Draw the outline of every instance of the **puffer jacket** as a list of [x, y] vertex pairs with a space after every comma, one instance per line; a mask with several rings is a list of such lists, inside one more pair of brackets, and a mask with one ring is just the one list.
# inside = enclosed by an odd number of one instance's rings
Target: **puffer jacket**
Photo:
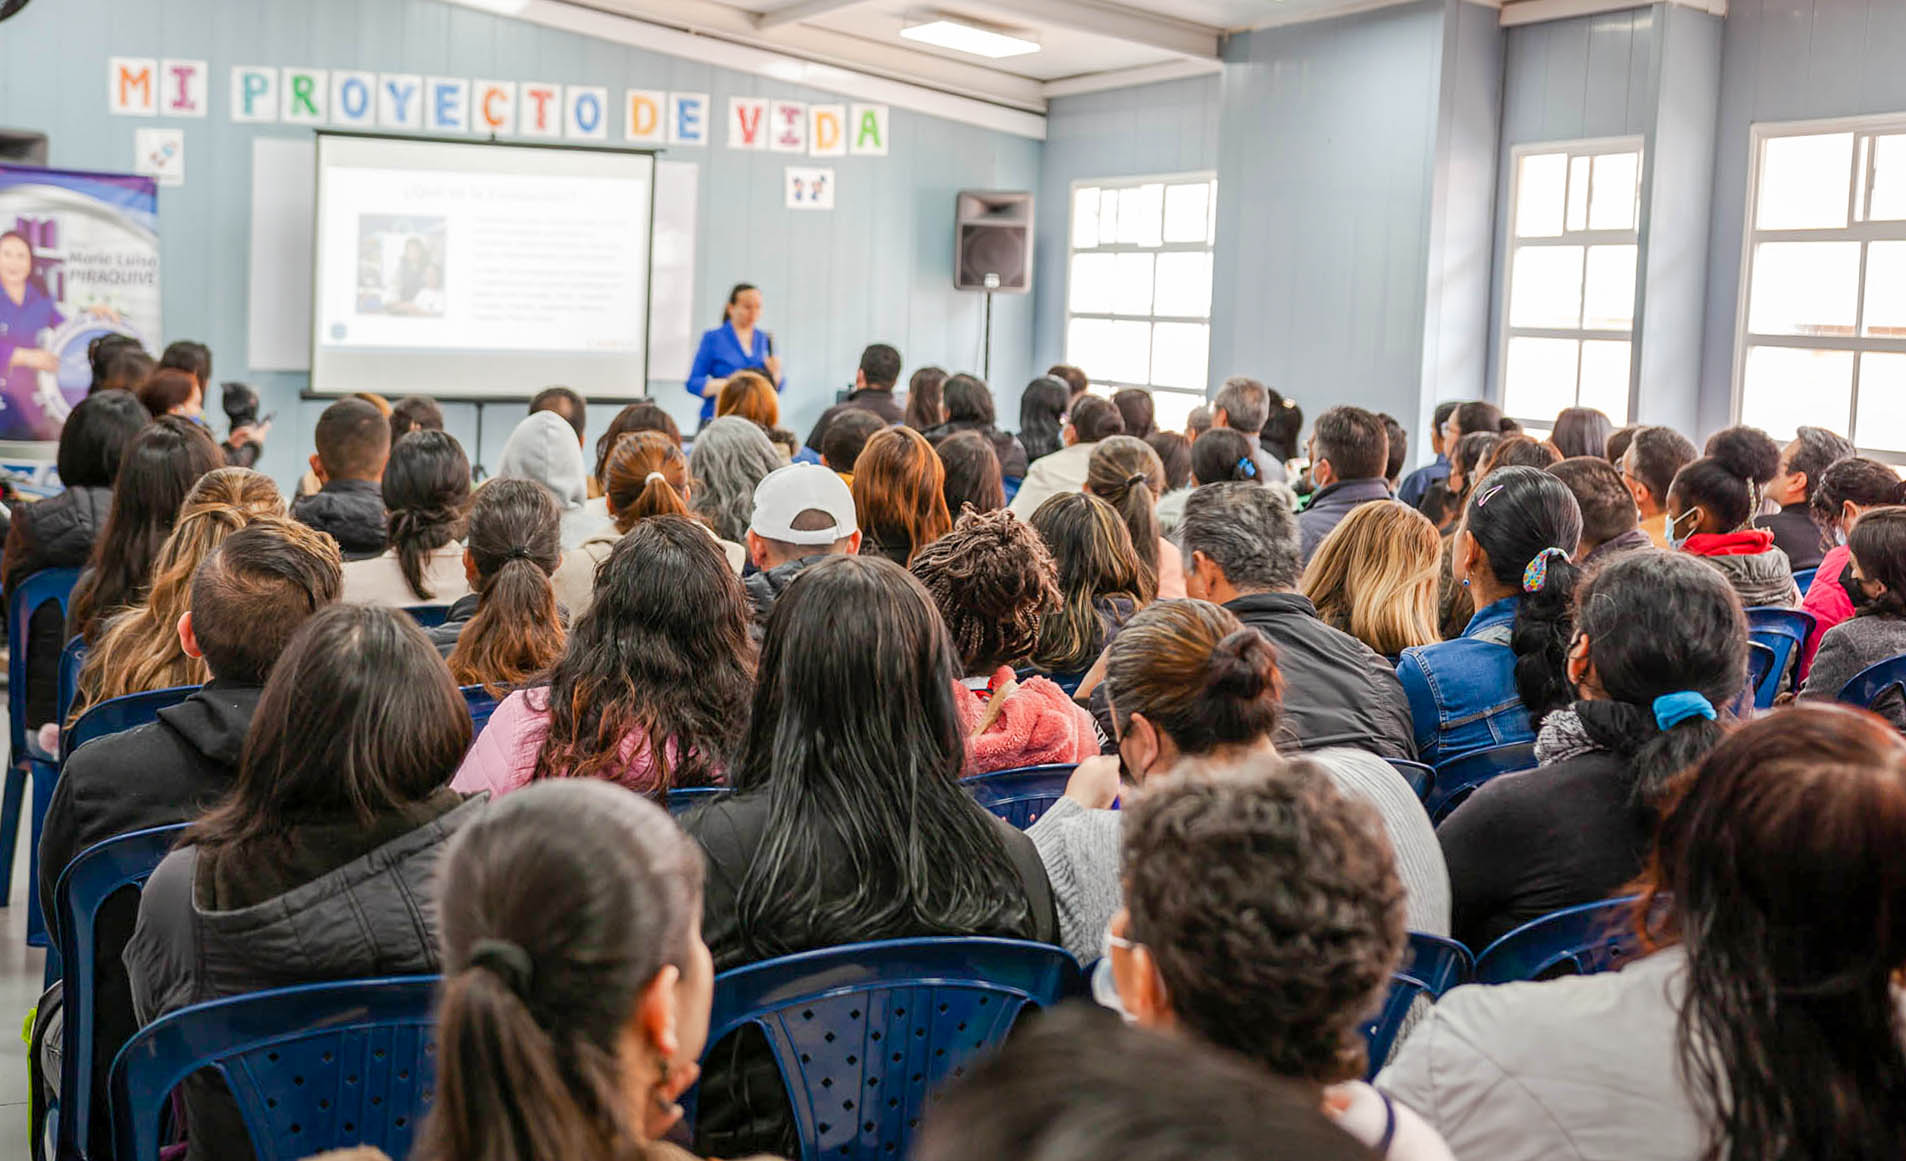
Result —
[[1774, 542], [1774, 533], [1763, 529], [1750, 529], [1724, 534], [1699, 534], [1689, 537], [1683, 544], [1683, 550], [1702, 559], [1725, 575], [1745, 607], [1773, 607], [1796, 608], [1801, 605], [1801, 596], [1794, 581], [1788, 557]]
[[318, 493], [295, 500], [290, 509], [292, 518], [334, 538], [346, 560], [368, 559], [382, 554], [388, 545], [387, 519], [379, 482], [336, 478], [326, 483]]
[[[79, 567], [86, 563], [107, 520], [111, 508], [112, 488], [82, 485], [35, 503], [18, 505], [0, 557], [0, 576], [8, 593], [33, 573], [52, 568]], [[56, 717], [59, 654], [64, 643], [64, 617], [50, 601], [34, 611], [29, 622], [27, 649], [27, 693], [25, 723], [29, 732]]]
[[826, 558], [828, 554], [822, 553], [784, 562], [769, 569], [757, 571], [744, 577], [743, 583], [755, 611], [757, 623], [764, 626], [778, 597], [806, 568]]

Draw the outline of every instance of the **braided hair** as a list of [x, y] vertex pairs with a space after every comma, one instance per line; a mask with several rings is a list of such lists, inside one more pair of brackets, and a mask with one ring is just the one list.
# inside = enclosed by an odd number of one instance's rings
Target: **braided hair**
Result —
[[947, 535], [919, 550], [909, 566], [941, 612], [965, 676], [987, 676], [999, 666], [1017, 663], [1028, 657], [1036, 646], [1042, 617], [1060, 605], [1056, 563], [1039, 534], [1005, 510], [986, 513], [968, 511]]

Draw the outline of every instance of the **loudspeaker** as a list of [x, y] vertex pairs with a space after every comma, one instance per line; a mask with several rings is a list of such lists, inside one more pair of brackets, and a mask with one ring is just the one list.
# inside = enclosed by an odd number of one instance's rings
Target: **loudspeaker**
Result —
[[956, 198], [955, 285], [959, 290], [1025, 293], [1029, 290], [1032, 258], [1034, 197], [1029, 191], [961, 191]]
[[3, 0], [0, 4], [0, 21], [7, 19], [21, 11], [31, 0]]
[[48, 163], [48, 139], [45, 134], [27, 130], [0, 129], [0, 162], [11, 162], [43, 167]]

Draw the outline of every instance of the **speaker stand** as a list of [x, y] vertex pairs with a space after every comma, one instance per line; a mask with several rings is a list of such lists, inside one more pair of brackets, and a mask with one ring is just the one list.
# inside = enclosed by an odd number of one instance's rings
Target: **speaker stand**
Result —
[[993, 294], [992, 290], [986, 290], [984, 297], [984, 317], [982, 367], [982, 379], [991, 385], [990, 358]]

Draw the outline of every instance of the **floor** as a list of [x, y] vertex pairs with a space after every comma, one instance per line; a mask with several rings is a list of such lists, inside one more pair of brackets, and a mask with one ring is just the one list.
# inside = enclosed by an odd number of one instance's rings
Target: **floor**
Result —
[[[25, 945], [30, 838], [24, 816], [14, 854], [11, 895], [0, 910], [0, 1161], [12, 1161], [30, 1156], [27, 1051], [21, 1031], [40, 994], [45, 952]], [[0, 737], [4, 737], [4, 704], [0, 702]]]

